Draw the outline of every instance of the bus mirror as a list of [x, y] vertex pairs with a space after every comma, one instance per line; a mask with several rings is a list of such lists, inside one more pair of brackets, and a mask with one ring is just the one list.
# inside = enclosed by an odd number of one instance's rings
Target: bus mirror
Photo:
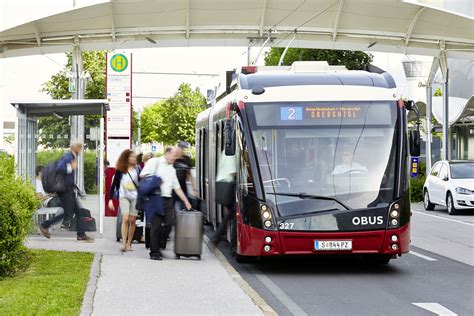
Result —
[[411, 132], [410, 130], [410, 135], [409, 139], [410, 145], [410, 155], [414, 157], [416, 157], [420, 156], [421, 148], [421, 142], [420, 131], [418, 130], [412, 130]]
[[228, 119], [225, 123], [224, 133], [225, 137], [225, 155], [228, 156], [234, 156], [235, 154], [236, 149], [235, 134], [235, 129], [233, 125], [232, 120]]

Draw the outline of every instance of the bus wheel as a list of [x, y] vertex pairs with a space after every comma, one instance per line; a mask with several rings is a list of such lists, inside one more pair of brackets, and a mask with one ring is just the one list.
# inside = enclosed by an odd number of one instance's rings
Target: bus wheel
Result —
[[366, 255], [365, 258], [365, 262], [372, 265], [384, 265], [388, 264], [392, 257], [390, 256], [392, 255]]
[[391, 259], [391, 255], [381, 255], [376, 258], [376, 263], [381, 264], [383, 264], [384, 265], [389, 263]]
[[251, 263], [256, 261], [256, 257], [246, 256], [241, 255], [237, 254], [236, 255], [236, 261], [239, 263]]

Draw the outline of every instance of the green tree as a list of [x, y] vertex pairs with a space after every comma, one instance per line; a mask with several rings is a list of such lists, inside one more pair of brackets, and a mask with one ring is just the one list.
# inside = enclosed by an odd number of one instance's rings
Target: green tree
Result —
[[[82, 53], [83, 64], [84, 70], [90, 74], [91, 78], [87, 83], [84, 95], [86, 99], [106, 99], [106, 51], [88, 51]], [[69, 143], [70, 126], [68, 116], [62, 119], [51, 116], [39, 119], [38, 125], [40, 137], [39, 143], [49, 148], [63, 148], [68, 147]], [[43, 84], [42, 90], [55, 99], [71, 99], [71, 94], [69, 91], [69, 78], [72, 71], [72, 53], [66, 53], [68, 61], [63, 70], [52, 76], [51, 79]], [[88, 134], [91, 127], [99, 126], [99, 122], [100, 116], [94, 115], [89, 115], [85, 117], [85, 133]], [[134, 110], [132, 119], [133, 133], [134, 137], [137, 137], [138, 125], [137, 113]], [[95, 146], [95, 142], [85, 140], [90, 149]]]
[[[319, 49], [295, 48], [289, 48], [283, 60], [282, 65], [290, 65], [295, 61], [327, 61], [331, 65], [344, 65], [350, 70], [358, 70], [363, 69], [372, 61], [373, 57], [372, 55], [359, 51], [341, 50]], [[265, 54], [265, 65], [270, 66], [274, 66], [278, 65], [279, 60], [285, 48], [273, 47]]]
[[155, 141], [162, 142], [166, 144], [174, 144], [181, 140], [194, 144], [195, 142], [195, 121], [198, 114], [205, 109], [206, 99], [197, 87], [194, 91], [189, 84], [184, 83], [180, 85], [176, 94], [170, 98], [146, 107], [142, 114], [141, 120], [142, 128], [142, 141], [146, 143]]

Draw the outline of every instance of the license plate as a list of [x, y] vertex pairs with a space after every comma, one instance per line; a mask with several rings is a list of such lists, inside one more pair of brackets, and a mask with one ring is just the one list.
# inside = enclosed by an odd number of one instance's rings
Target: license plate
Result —
[[314, 249], [317, 251], [337, 251], [352, 250], [352, 241], [350, 240], [339, 240], [335, 241], [327, 240], [322, 241], [320, 240], [315, 240], [314, 243]]

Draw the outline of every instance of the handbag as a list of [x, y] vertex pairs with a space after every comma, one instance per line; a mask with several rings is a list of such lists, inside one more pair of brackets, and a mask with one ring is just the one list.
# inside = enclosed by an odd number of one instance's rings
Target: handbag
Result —
[[219, 204], [225, 205], [225, 206], [234, 204], [235, 200], [235, 182], [217, 181], [216, 182], [216, 187], [215, 202]]
[[[137, 195], [136, 203], [135, 205], [135, 209], [139, 211], [143, 211], [144, 209], [144, 204], [143, 197], [139, 195]], [[137, 185], [128, 171], [127, 172], [134, 185], [138, 192], [138, 190], [139, 186]]]

